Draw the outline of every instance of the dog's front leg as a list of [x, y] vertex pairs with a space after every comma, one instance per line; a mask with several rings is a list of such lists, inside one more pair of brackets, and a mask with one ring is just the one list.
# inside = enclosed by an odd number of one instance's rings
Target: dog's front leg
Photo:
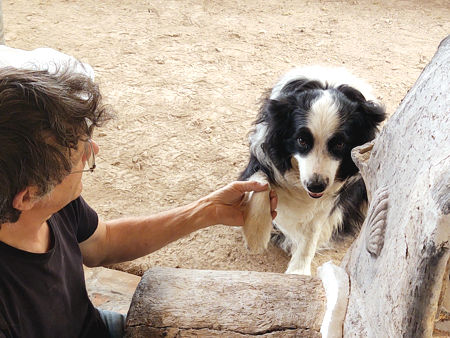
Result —
[[298, 234], [299, 238], [296, 238], [295, 249], [293, 250], [291, 259], [286, 272], [288, 274], [311, 275], [311, 264], [315, 254], [320, 234], [320, 230], [314, 225], [309, 225], [304, 229], [304, 233]]
[[[268, 242], [269, 244], [272, 225], [272, 220], [270, 202], [270, 186], [266, 191], [249, 193], [245, 207], [243, 232], [247, 247], [250, 251], [259, 252], [267, 248]], [[252, 181], [257, 181], [263, 183], [268, 183], [268, 178], [263, 172], [258, 171], [247, 180]]]

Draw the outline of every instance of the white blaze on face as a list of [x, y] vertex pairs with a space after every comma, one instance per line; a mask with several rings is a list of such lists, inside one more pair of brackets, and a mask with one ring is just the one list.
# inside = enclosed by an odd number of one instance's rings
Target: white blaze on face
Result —
[[328, 150], [327, 145], [330, 138], [336, 131], [339, 126], [339, 106], [328, 91], [324, 91], [322, 95], [312, 104], [309, 114], [307, 125], [311, 132], [314, 140], [313, 149], [305, 156], [295, 155], [299, 165], [300, 179], [303, 186], [306, 190], [306, 184], [312, 179], [315, 174], [322, 178], [323, 180], [328, 181], [328, 186], [332, 185], [340, 162], [332, 157]]

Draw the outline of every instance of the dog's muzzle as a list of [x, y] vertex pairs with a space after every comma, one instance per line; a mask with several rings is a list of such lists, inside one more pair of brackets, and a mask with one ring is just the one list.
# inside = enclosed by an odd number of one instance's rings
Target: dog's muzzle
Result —
[[326, 179], [321, 176], [317, 174], [314, 174], [312, 178], [313, 179], [308, 180], [305, 185], [307, 189], [308, 194], [313, 198], [321, 198], [328, 185], [329, 181], [328, 177]]

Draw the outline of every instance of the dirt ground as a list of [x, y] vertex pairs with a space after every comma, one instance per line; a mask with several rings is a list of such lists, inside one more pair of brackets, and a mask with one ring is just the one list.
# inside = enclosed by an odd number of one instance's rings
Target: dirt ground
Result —
[[[105, 220], [126, 215], [143, 215], [165, 210], [194, 200], [235, 179], [244, 167], [248, 155], [247, 134], [256, 115], [260, 95], [291, 67], [300, 65], [321, 64], [345, 66], [370, 82], [391, 115], [434, 54], [440, 41], [450, 32], [450, 4], [448, 0], [370, 1], [357, 0], [337, 1], [313, 0], [309, 1], [211, 0], [136, 0], [110, 1], [88, 0], [3, 0], [3, 8], [6, 44], [15, 48], [30, 49], [47, 46], [72, 55], [93, 66], [107, 102], [117, 110], [117, 118], [95, 134], [100, 150], [97, 172], [85, 176], [84, 197]], [[240, 229], [218, 225], [192, 234], [146, 257], [114, 267], [139, 275], [151, 266], [162, 266], [203, 269], [248, 270], [283, 272], [290, 258], [273, 246], [264, 255], [251, 255], [245, 250]], [[321, 251], [315, 257], [314, 268], [330, 259], [338, 263], [350, 242]]]

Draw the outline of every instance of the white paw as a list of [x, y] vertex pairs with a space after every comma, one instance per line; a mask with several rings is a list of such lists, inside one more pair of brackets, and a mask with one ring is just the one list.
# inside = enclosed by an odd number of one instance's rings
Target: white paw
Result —
[[252, 193], [246, 205], [246, 211], [245, 209], [243, 232], [247, 247], [251, 252], [260, 252], [266, 249], [269, 242], [272, 226], [272, 219], [270, 207], [270, 203], [269, 190], [261, 192], [256, 192]]
[[294, 269], [288, 268], [285, 273], [287, 274], [291, 274], [304, 275], [311, 276], [311, 271], [309, 267], [308, 268], [298, 269]]

